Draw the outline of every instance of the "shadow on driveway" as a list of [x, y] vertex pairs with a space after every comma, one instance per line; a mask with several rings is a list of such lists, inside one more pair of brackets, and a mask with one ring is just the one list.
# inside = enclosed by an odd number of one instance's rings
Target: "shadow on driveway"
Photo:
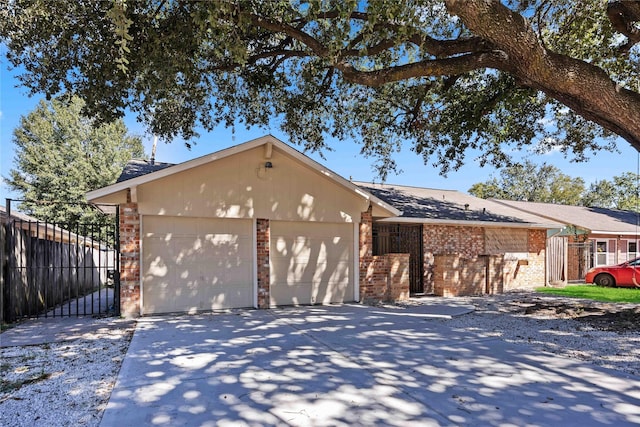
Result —
[[351, 426], [356, 425], [442, 425], [619, 426], [640, 423], [640, 379], [575, 360], [539, 352], [528, 347], [449, 328], [446, 320], [437, 320], [428, 315], [426, 305], [398, 309], [345, 305], [267, 310], [238, 311], [230, 314], [144, 318], [140, 320], [102, 421], [101, 427], [132, 425], [174, 426], [275, 425]]

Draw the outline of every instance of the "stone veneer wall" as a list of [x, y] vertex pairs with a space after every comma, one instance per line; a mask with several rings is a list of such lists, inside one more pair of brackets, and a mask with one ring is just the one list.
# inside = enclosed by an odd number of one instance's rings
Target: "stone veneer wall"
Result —
[[257, 219], [257, 224], [256, 228], [257, 234], [257, 264], [258, 300], [258, 308], [263, 309], [270, 307], [270, 228], [269, 219]]
[[127, 317], [132, 317], [139, 316], [141, 311], [140, 301], [140, 280], [141, 276], [140, 271], [141, 267], [140, 262], [140, 219], [137, 203], [127, 203], [119, 205], [120, 249], [120, 279], [121, 283], [120, 298], [120, 303], [121, 315]]

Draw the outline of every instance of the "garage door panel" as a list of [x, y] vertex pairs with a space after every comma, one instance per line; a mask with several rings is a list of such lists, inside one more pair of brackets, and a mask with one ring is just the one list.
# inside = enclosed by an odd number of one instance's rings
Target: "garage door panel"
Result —
[[[290, 262], [287, 268], [281, 268], [273, 273], [274, 279], [281, 279], [286, 281], [286, 283], [307, 282], [313, 283], [342, 281], [343, 280], [348, 280], [350, 276], [351, 266], [348, 261], [342, 261], [338, 263], [324, 263], [311, 264], [307, 262]], [[286, 262], [281, 262], [279, 266], [286, 266]], [[273, 264], [278, 265], [275, 261]]]
[[316, 304], [325, 304], [348, 301], [352, 301], [352, 295], [349, 293], [352, 288], [348, 282], [342, 283], [325, 283], [315, 287], [309, 283], [302, 282], [284, 286], [278, 286], [276, 289], [272, 288], [271, 297], [273, 301], [281, 301], [279, 305]]
[[145, 217], [143, 222], [145, 231], [143, 242], [144, 277], [143, 282], [143, 301], [145, 313], [184, 312], [253, 306], [253, 261], [251, 237], [251, 222], [246, 220], [208, 219], [164, 217]]
[[[328, 236], [324, 238], [310, 238], [298, 236], [284, 236], [280, 235], [275, 237], [276, 240], [272, 256], [289, 258], [293, 256], [297, 259], [344, 259], [352, 256], [353, 239], [348, 240], [343, 236]], [[273, 240], [273, 231], [271, 237]]]
[[330, 303], [352, 301], [354, 296], [353, 271], [353, 224], [302, 223], [278, 222], [274, 221], [270, 225], [271, 244], [270, 259], [271, 274], [270, 283], [271, 305]]

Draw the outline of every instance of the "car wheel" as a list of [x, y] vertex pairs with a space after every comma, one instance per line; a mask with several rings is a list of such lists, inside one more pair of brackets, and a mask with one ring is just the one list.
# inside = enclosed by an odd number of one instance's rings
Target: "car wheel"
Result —
[[605, 287], [610, 287], [615, 286], [615, 281], [613, 277], [609, 274], [599, 274], [594, 280], [594, 281], [597, 285]]

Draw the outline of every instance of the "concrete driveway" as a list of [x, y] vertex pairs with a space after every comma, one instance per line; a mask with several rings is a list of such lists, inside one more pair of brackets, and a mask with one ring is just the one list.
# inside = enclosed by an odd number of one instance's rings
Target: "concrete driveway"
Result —
[[446, 320], [433, 317], [433, 307], [380, 308], [357, 305], [242, 311], [225, 314], [144, 318], [140, 320], [100, 426], [234, 426], [291, 425], [296, 426], [409, 425], [518, 426], [619, 426], [640, 424], [640, 379], [578, 361], [534, 351], [526, 346], [514, 345], [449, 328]]

